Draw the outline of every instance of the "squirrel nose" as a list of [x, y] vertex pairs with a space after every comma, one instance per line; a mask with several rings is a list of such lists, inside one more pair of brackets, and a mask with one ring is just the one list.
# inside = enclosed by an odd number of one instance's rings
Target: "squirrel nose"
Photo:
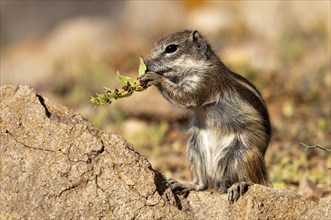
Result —
[[146, 67], [146, 71], [144, 72], [150, 72], [151, 71], [149, 67], [150, 67], [151, 63], [152, 62], [148, 59], [144, 60], [144, 62]]

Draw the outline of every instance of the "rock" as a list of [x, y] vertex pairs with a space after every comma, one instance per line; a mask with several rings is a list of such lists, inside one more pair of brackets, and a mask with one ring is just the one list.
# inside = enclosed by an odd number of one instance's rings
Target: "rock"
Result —
[[302, 219], [314, 219], [318, 220], [325, 219], [331, 219], [331, 197], [327, 197], [329, 198], [323, 198], [319, 201], [317, 206], [313, 209], [310, 210], [304, 214], [301, 218]]
[[2, 168], [0, 184], [1, 188], [1, 219], [17, 219], [21, 218], [38, 219], [138, 219], [169, 218], [182, 219], [185, 215], [177, 207], [174, 195], [165, 185], [161, 175], [152, 169], [150, 163], [143, 158], [122, 138], [114, 134], [100, 131], [94, 128], [86, 119], [63, 106], [58, 105], [39, 95], [32, 89], [26, 86], [3, 86], [1, 90], [0, 116], [1, 148], [1, 164]]
[[136, 152], [131, 145], [122, 138], [112, 133], [100, 131], [80, 115], [63, 106], [57, 104], [38, 94], [28, 86], [1, 86], [0, 115], [1, 160], [0, 197], [0, 219], [162, 219], [326, 219], [331, 216], [330, 209], [331, 202], [329, 198], [322, 199], [317, 203], [303, 198], [299, 195], [285, 190], [255, 185], [251, 186], [246, 194], [234, 204], [228, 204], [226, 195], [211, 191], [197, 192], [190, 193], [187, 198], [175, 196], [165, 184], [162, 175], [152, 169], [150, 163]]
[[[189, 214], [191, 219], [209, 219], [203, 216], [219, 216], [219, 219], [329, 219], [331, 215], [330, 207], [331, 203], [330, 199], [321, 201], [318, 204], [312, 201], [304, 199], [299, 195], [293, 192], [287, 190], [276, 188], [270, 188], [259, 185], [254, 185], [249, 188], [248, 192], [233, 205], [227, 204], [227, 198], [224, 194], [220, 197], [218, 193], [199, 192], [190, 193], [187, 199], [182, 200], [183, 210]], [[318, 212], [318, 216], [314, 214]]]

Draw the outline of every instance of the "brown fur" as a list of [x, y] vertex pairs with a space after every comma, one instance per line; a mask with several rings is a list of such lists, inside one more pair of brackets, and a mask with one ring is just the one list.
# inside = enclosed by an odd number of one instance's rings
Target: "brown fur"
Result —
[[[242, 193], [246, 190], [240, 189], [232, 189], [231, 185], [247, 187], [246, 182], [268, 185], [269, 182], [264, 160], [264, 155], [271, 137], [271, 128], [268, 111], [262, 97], [253, 84], [243, 77], [229, 70], [221, 61], [204, 38], [196, 31], [182, 31], [163, 39], [156, 44], [145, 62], [149, 71], [140, 79], [151, 85], [157, 86], [164, 97], [175, 105], [192, 110], [194, 114], [191, 131], [191, 137], [188, 144], [187, 154], [193, 171], [196, 177], [195, 184], [187, 186], [171, 181], [172, 189], [182, 188], [183, 192], [191, 190], [203, 190], [207, 188], [216, 188], [223, 192], [231, 191], [230, 201], [238, 199], [237, 195]], [[238, 192], [231, 192], [237, 190]]]

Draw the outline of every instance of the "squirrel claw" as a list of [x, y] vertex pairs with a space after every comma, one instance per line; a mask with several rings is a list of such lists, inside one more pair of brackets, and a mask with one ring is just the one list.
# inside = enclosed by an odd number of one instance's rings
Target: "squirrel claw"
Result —
[[183, 195], [183, 193], [186, 197], [190, 191], [200, 191], [205, 189], [206, 187], [199, 185], [195, 183], [182, 183], [178, 181], [173, 179], [169, 179], [168, 181], [167, 179], [167, 184], [171, 189], [174, 193], [181, 195]]
[[248, 191], [248, 187], [253, 184], [246, 182], [241, 181], [243, 182], [238, 182], [233, 184], [227, 191], [228, 196], [228, 200], [230, 204], [234, 203], [236, 201]]
[[155, 86], [159, 84], [160, 84], [161, 80], [162, 80], [162, 76], [156, 73], [152, 72], [148, 72], [146, 73], [142, 76], [138, 78], [141, 83], [145, 83], [148, 86], [155, 85]]

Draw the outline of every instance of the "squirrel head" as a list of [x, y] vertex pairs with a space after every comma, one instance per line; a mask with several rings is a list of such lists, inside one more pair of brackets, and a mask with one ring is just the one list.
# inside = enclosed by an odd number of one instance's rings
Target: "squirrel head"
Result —
[[178, 77], [182, 75], [186, 75], [193, 72], [201, 71], [202, 69], [206, 69], [210, 61], [211, 61], [210, 56], [216, 56], [212, 50], [206, 39], [197, 31], [184, 30], [186, 31], [177, 32], [171, 35], [162, 39], [156, 43], [148, 56], [145, 60], [146, 65], [148, 70], [162, 75], [166, 77]]

